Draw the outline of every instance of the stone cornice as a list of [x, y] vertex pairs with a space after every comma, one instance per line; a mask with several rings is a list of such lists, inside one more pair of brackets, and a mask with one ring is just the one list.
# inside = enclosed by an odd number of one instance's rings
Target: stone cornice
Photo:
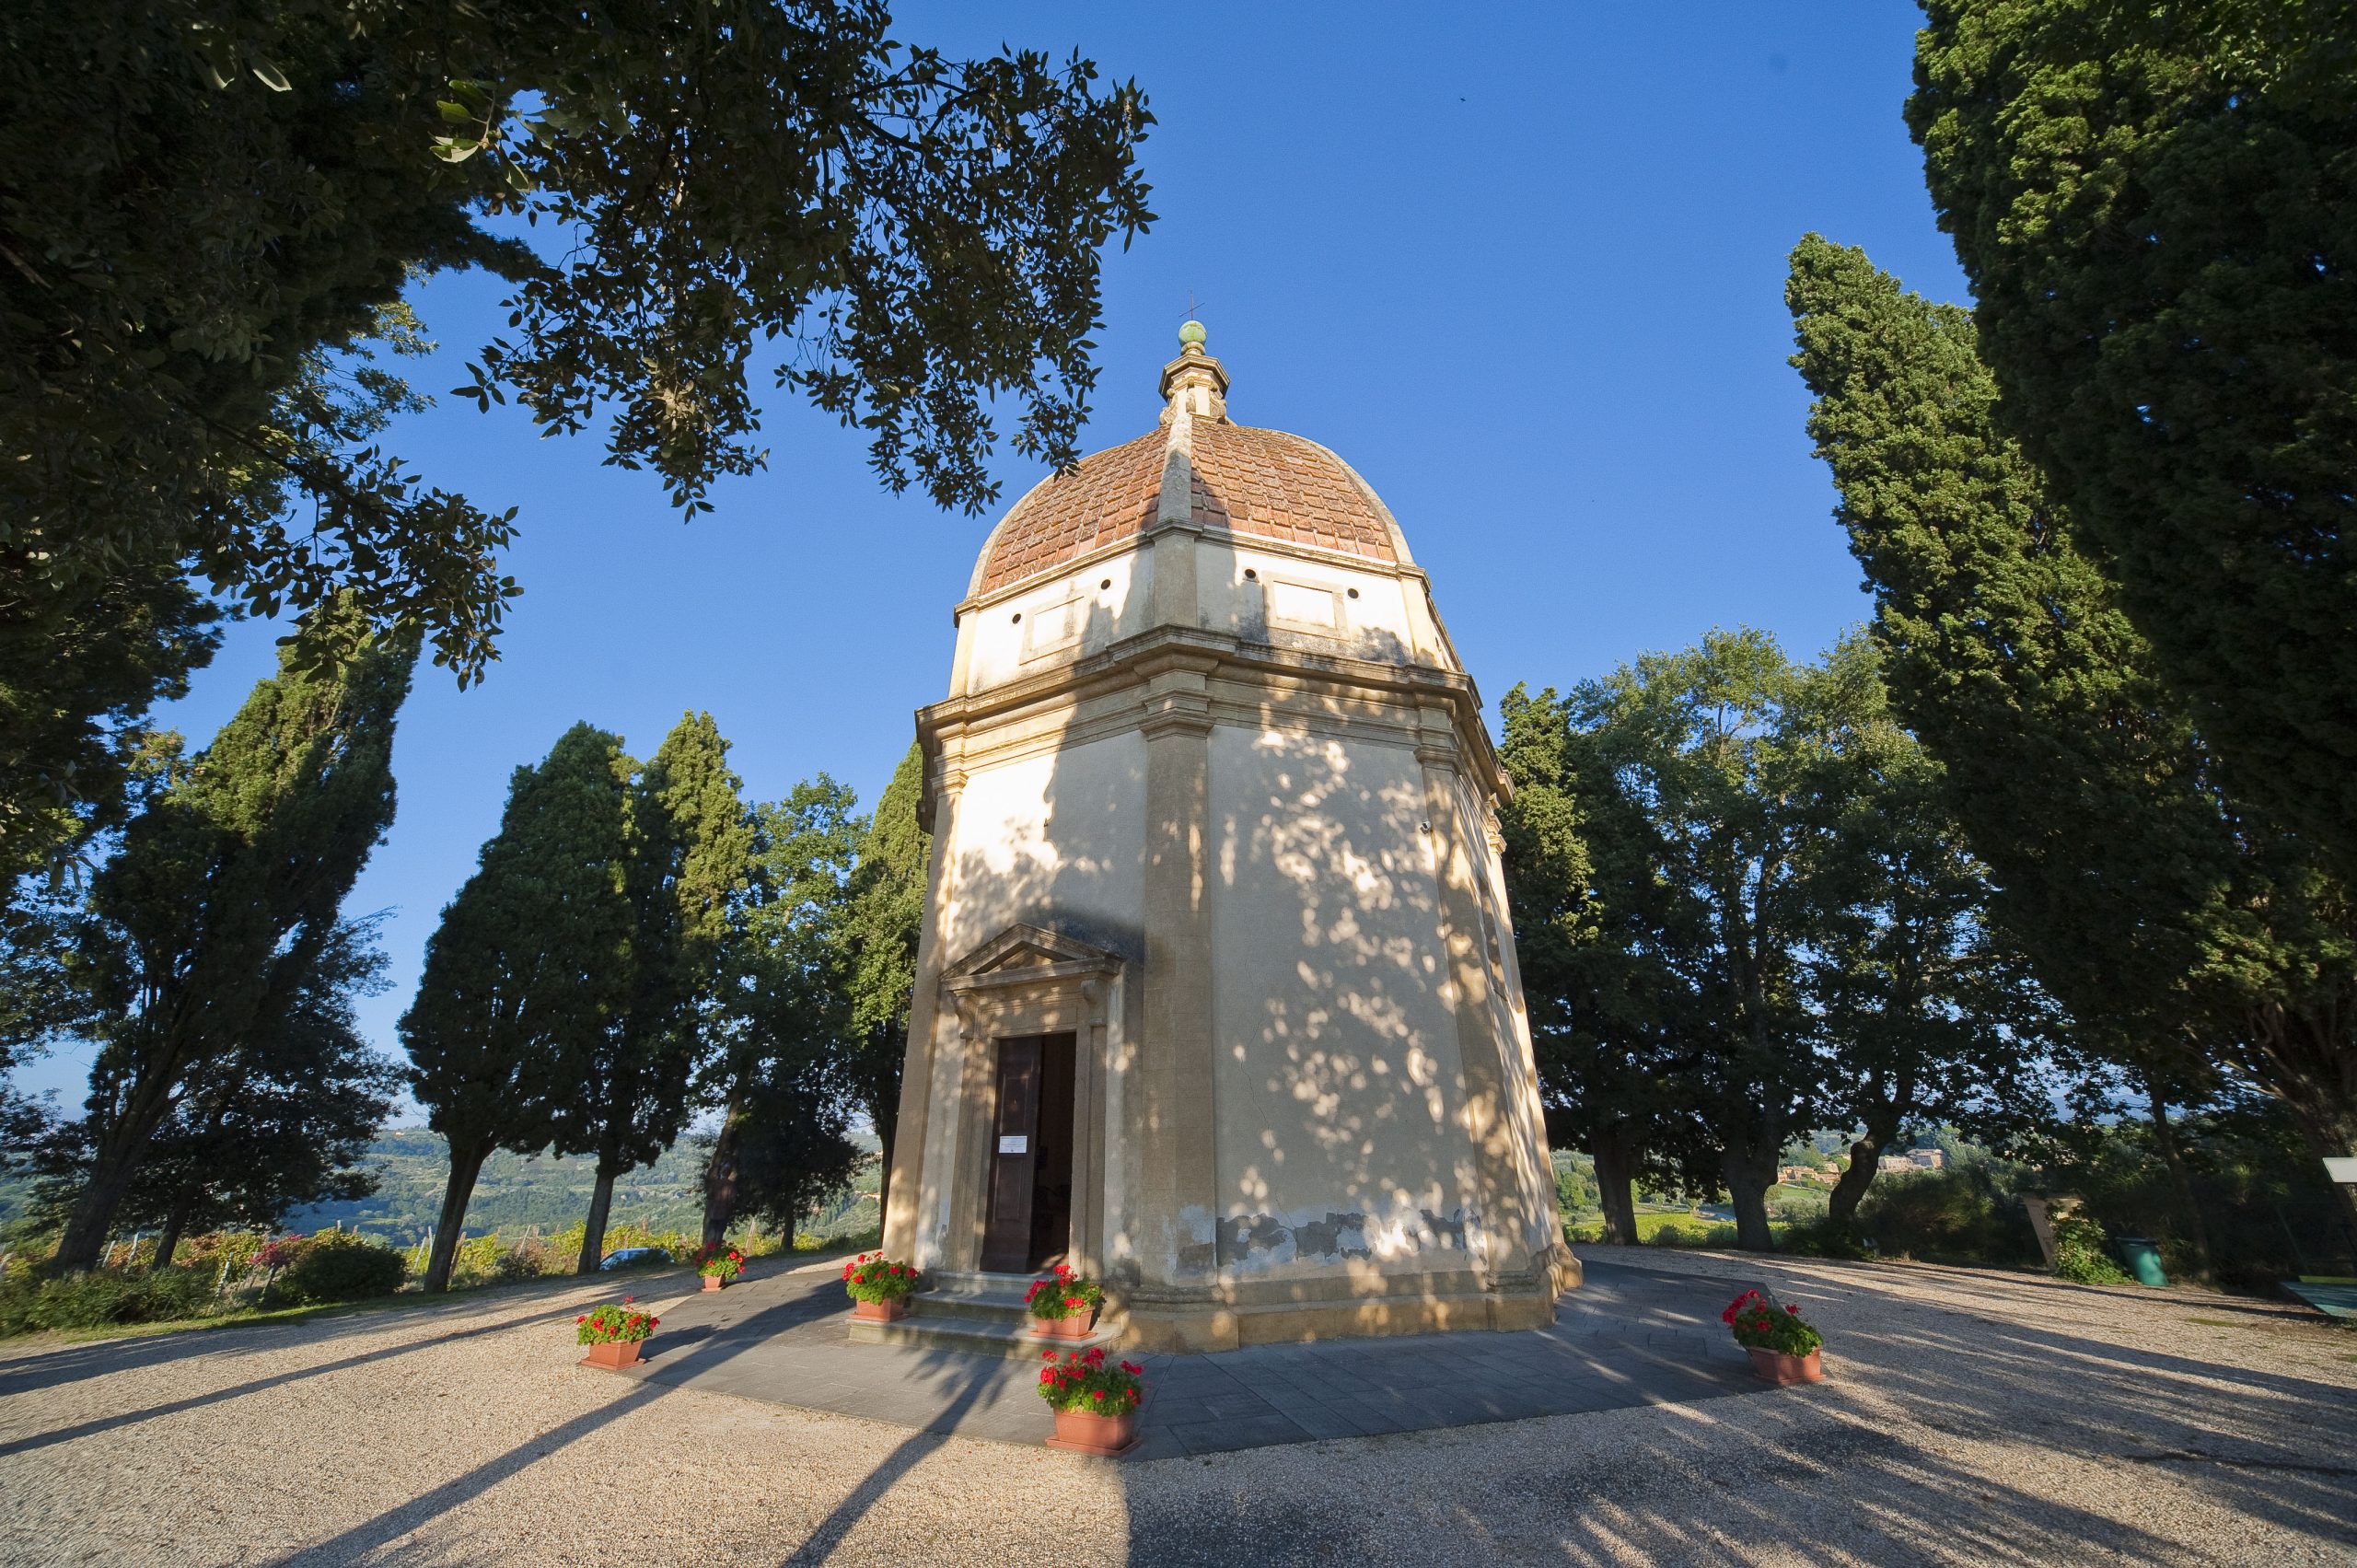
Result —
[[[944, 740], [955, 743], [954, 769], [970, 772], [981, 754], [1008, 748], [1013, 755], [1030, 755], [1128, 730], [1207, 732], [1217, 724], [1264, 724], [1290, 719], [1323, 733], [1361, 734], [1416, 749], [1421, 760], [1459, 771], [1486, 800], [1510, 798], [1512, 786], [1483, 722], [1480, 694], [1469, 676], [1431, 666], [1394, 664], [1274, 646], [1206, 630], [1162, 626], [1128, 637], [1091, 656], [922, 708], [915, 718], [928, 758], [927, 807], [939, 784]], [[1262, 687], [1273, 700], [1242, 705], [1222, 695], [1222, 687]], [[1335, 699], [1364, 695], [1382, 715], [1335, 713]]]

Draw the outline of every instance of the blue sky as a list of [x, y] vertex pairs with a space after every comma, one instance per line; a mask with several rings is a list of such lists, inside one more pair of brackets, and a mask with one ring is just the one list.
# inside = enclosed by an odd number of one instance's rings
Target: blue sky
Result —
[[[1136, 77], [1159, 121], [1143, 152], [1159, 222], [1130, 250], [1109, 254], [1091, 450], [1146, 430], [1190, 290], [1232, 378], [1232, 417], [1310, 436], [1341, 453], [1386, 498], [1428, 571], [1457, 646], [1491, 703], [1518, 680], [1562, 686], [1722, 626], [1756, 625], [1812, 654], [1867, 610], [1807, 442], [1782, 291], [1785, 255], [1807, 229], [1855, 245], [1927, 295], [1965, 297], [1901, 121], [1917, 9], [1898, 0], [1662, 6], [903, 5], [897, 36], [972, 54], [1005, 43], [1088, 53], [1110, 78]], [[432, 926], [496, 823], [509, 774], [579, 718], [619, 731], [644, 756], [685, 709], [711, 710], [754, 797], [825, 770], [872, 801], [911, 737], [911, 711], [946, 690], [955, 604], [989, 524], [884, 493], [866, 470], [859, 435], [772, 395], [767, 472], [720, 490], [717, 514], [683, 524], [650, 479], [603, 467], [596, 438], [539, 440], [522, 417], [445, 397], [389, 438], [433, 482], [522, 514], [509, 568], [524, 587], [489, 680], [461, 693], [444, 671], [422, 669], [397, 740], [400, 819], [354, 889], [350, 912], [383, 912], [393, 988], [363, 1005], [368, 1031], [389, 1050]], [[435, 391], [459, 384], [463, 358], [502, 325], [497, 285], [457, 274], [426, 282], [414, 299], [442, 354], [414, 378]], [[272, 626], [234, 628], [216, 661], [163, 719], [201, 745], [273, 664]], [[18, 1076], [78, 1101], [87, 1056], [68, 1050]], [[1042, 470], [1003, 454], [996, 466], [1009, 505]]]

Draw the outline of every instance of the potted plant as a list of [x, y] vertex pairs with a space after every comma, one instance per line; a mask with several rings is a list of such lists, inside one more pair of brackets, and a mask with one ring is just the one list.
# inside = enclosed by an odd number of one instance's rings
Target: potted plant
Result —
[[714, 1243], [700, 1247], [691, 1259], [701, 1277], [703, 1291], [717, 1291], [737, 1277], [744, 1266], [744, 1258], [738, 1250], [723, 1243]]
[[906, 1301], [919, 1282], [919, 1271], [912, 1265], [895, 1261], [879, 1253], [862, 1253], [844, 1266], [843, 1276], [846, 1291], [854, 1302], [853, 1317], [889, 1322], [906, 1315]]
[[1066, 1450], [1109, 1457], [1120, 1455], [1134, 1445], [1136, 1413], [1144, 1397], [1143, 1368], [1124, 1360], [1108, 1369], [1101, 1346], [1083, 1352], [1043, 1352], [1047, 1365], [1041, 1371], [1037, 1390], [1055, 1412], [1055, 1432], [1047, 1444]]
[[1824, 1377], [1820, 1357], [1822, 1334], [1801, 1319], [1799, 1307], [1787, 1304], [1781, 1307], [1759, 1291], [1749, 1289], [1735, 1299], [1723, 1313], [1723, 1321], [1729, 1325], [1737, 1342], [1747, 1349], [1759, 1376], [1779, 1385], [1819, 1381]]
[[633, 1308], [634, 1296], [625, 1296], [621, 1304], [603, 1304], [576, 1318], [576, 1342], [590, 1348], [582, 1364], [617, 1370], [635, 1364], [640, 1358], [640, 1347], [658, 1324], [658, 1318]]
[[1034, 1336], [1078, 1339], [1087, 1336], [1104, 1299], [1102, 1288], [1097, 1282], [1074, 1272], [1069, 1265], [1059, 1265], [1051, 1277], [1035, 1281], [1026, 1295]]

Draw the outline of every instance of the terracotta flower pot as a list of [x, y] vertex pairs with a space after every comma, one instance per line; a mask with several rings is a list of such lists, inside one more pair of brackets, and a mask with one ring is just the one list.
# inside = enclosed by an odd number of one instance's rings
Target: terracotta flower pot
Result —
[[878, 1301], [854, 1300], [853, 1317], [859, 1318], [887, 1322], [900, 1319], [907, 1314], [907, 1305], [904, 1299], [893, 1298]]
[[1783, 1385], [1822, 1381], [1821, 1351], [1813, 1350], [1804, 1356], [1784, 1354], [1764, 1347], [1747, 1347], [1757, 1376], [1773, 1384]]
[[1031, 1319], [1031, 1332], [1036, 1337], [1077, 1340], [1086, 1338], [1092, 1330], [1096, 1314], [1094, 1308], [1086, 1312], [1060, 1319], [1035, 1318]]
[[723, 1276], [716, 1274], [706, 1274], [702, 1276], [702, 1290], [708, 1292], [718, 1291], [724, 1288], [727, 1282]]
[[1047, 1440], [1049, 1446], [1070, 1451], [1109, 1457], [1118, 1456], [1135, 1445], [1136, 1411], [1116, 1416], [1104, 1416], [1080, 1411], [1058, 1411], [1055, 1414], [1055, 1434]]
[[614, 1341], [590, 1345], [582, 1361], [583, 1365], [612, 1370], [618, 1370], [638, 1364], [643, 1341]]

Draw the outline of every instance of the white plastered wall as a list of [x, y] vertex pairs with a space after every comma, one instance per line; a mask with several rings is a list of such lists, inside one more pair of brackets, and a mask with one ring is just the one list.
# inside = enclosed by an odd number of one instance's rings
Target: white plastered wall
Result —
[[1410, 749], [1292, 731], [1219, 727], [1211, 735], [1217, 1174], [1223, 1226], [1220, 1267], [1229, 1277], [1465, 1267], [1469, 1147], [1458, 1125], [1464, 1093], [1456, 1020], [1437, 935], [1440, 912], [1420, 764]]
[[946, 902], [941, 916], [941, 950], [952, 961], [1019, 921], [1073, 932], [1135, 932], [1143, 919], [1144, 741], [1132, 730], [1063, 749], [975, 769], [967, 777], [958, 809]]

